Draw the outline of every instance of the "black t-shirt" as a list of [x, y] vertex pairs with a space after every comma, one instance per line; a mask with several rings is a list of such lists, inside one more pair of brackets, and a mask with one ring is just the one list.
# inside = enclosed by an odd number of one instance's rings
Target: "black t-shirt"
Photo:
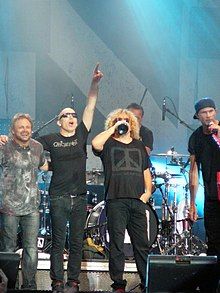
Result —
[[49, 191], [50, 195], [53, 196], [68, 194], [77, 194], [86, 193], [86, 177], [85, 173], [86, 169], [86, 147], [88, 132], [83, 122], [81, 122], [76, 129], [75, 135], [68, 137], [63, 137], [60, 133], [56, 133], [40, 137], [38, 141], [42, 143], [44, 149], [50, 152], [52, 175]]
[[125, 144], [116, 140], [110, 137], [106, 142], [102, 151], [100, 152], [93, 150], [94, 154], [100, 157], [102, 161], [104, 169], [105, 179], [104, 186], [105, 184], [105, 195], [107, 199], [124, 198], [139, 198], [143, 194], [145, 190], [144, 177], [144, 172], [149, 166], [149, 158], [143, 143], [141, 141], [133, 139], [131, 143]]
[[153, 149], [153, 134], [151, 130], [146, 127], [142, 125], [141, 124], [140, 131], [140, 135], [141, 139], [145, 146], [150, 148], [151, 152]]
[[202, 172], [205, 190], [205, 195], [206, 199], [217, 199], [217, 189], [216, 174], [220, 169], [220, 150], [217, 145], [214, 141], [211, 134], [210, 135], [204, 134], [201, 126], [195, 130], [189, 139], [188, 150], [191, 155], [195, 155], [196, 161], [198, 165]]

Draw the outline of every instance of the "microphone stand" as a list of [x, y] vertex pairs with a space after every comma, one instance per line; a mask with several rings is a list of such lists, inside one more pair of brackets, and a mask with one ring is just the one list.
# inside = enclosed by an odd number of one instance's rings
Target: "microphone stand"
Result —
[[176, 118], [177, 118], [178, 121], [192, 131], [196, 130], [192, 128], [188, 125], [188, 124], [181, 119], [180, 118], [179, 116], [174, 113], [168, 108], [167, 109], [165, 105], [165, 110], [169, 113]]
[[145, 88], [142, 98], [140, 102], [140, 105], [142, 105], [143, 101], [148, 90], [149, 89]]
[[38, 137], [39, 136], [39, 132], [43, 129], [48, 125], [54, 121], [56, 119], [57, 119], [59, 115], [57, 115], [51, 119], [40, 127], [35, 131], [32, 133], [32, 138], [34, 138], [34, 139]]

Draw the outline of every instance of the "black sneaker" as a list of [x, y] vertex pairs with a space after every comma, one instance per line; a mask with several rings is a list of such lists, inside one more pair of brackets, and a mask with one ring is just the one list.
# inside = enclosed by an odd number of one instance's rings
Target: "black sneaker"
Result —
[[118, 289], [113, 289], [113, 292], [121, 293], [125, 293], [125, 288], [116, 288]]
[[24, 291], [35, 291], [36, 293], [37, 289], [37, 286], [31, 285], [21, 285], [21, 290]]
[[64, 293], [78, 293], [79, 291], [79, 287], [77, 282], [71, 281], [69, 281], [65, 284]]
[[52, 292], [55, 293], [63, 293], [64, 291], [64, 283], [60, 281], [53, 281], [52, 286]]

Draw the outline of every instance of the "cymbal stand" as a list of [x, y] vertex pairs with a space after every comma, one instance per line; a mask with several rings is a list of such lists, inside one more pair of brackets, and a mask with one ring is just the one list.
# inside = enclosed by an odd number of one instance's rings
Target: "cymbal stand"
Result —
[[183, 235], [184, 237], [184, 249], [186, 254], [189, 254], [191, 249], [190, 250], [191, 242], [191, 231], [189, 221], [189, 208], [188, 193], [189, 187], [188, 183], [187, 183], [184, 188], [185, 188], [185, 199], [184, 210], [183, 229], [183, 233], [182, 232], [181, 236]]
[[165, 178], [165, 188], [163, 193], [162, 186], [163, 185], [158, 186], [159, 189], [162, 196], [162, 215], [161, 226], [161, 230], [158, 236], [157, 243], [157, 245], [161, 254], [163, 255], [169, 246], [170, 241], [169, 237], [170, 231], [170, 221], [174, 220], [173, 219], [173, 214], [170, 207], [168, 203], [169, 187], [169, 179], [167, 178]]
[[162, 221], [164, 221], [172, 219], [173, 215], [172, 212], [168, 203], [169, 188], [170, 186], [168, 177], [166, 180], [166, 178], [164, 179], [165, 183], [165, 190], [164, 194], [163, 191], [160, 185], [159, 190], [160, 190], [162, 197]]
[[[202, 252], [206, 251], [207, 247], [207, 245], [201, 240], [196, 236], [192, 234], [192, 225], [190, 225], [190, 221], [188, 216], [189, 210], [189, 204], [188, 197], [189, 185], [188, 183], [184, 186], [185, 192], [185, 199], [184, 210], [183, 215], [184, 213], [184, 219], [180, 221], [183, 223], [183, 231], [180, 235], [176, 228], [176, 230], [175, 231], [175, 226], [177, 223], [177, 218], [175, 215], [176, 211], [174, 208], [174, 240], [173, 244], [169, 248], [165, 250], [165, 254], [170, 254], [168, 253], [173, 252], [175, 254], [185, 255], [187, 254], [198, 255]], [[186, 178], [184, 174], [185, 180]]]
[[44, 181], [44, 186], [43, 191], [41, 195], [41, 200], [42, 212], [42, 216], [40, 222], [40, 227], [39, 231], [40, 235], [44, 236], [49, 235], [50, 235], [50, 230], [48, 226], [47, 225], [47, 220], [48, 202], [48, 193], [46, 185], [47, 174], [46, 176], [44, 171], [43, 173], [42, 176], [43, 183]]
[[[179, 234], [179, 233], [177, 229], [177, 209], [178, 209], [177, 205], [176, 190], [174, 192], [173, 206], [172, 211], [173, 209], [173, 230], [172, 232], [173, 236], [173, 240], [174, 246], [177, 242], [177, 237]], [[175, 254], [177, 254], [176, 245], [173, 252]]]

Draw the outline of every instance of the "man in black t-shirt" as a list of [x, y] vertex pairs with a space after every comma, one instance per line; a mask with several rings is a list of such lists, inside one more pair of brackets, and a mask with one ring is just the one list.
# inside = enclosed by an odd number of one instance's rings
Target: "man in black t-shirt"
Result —
[[144, 144], [148, 154], [149, 156], [153, 148], [153, 133], [150, 129], [145, 126], [142, 125], [142, 121], [144, 114], [144, 110], [142, 106], [136, 103], [132, 103], [127, 106], [127, 109], [133, 113], [136, 117], [139, 123], [140, 129], [140, 138]]
[[[205, 201], [204, 204], [204, 223], [206, 232], [208, 249], [207, 252], [208, 255], [217, 255], [220, 260], [220, 122], [216, 118], [216, 107], [214, 101], [209, 98], [205, 98], [198, 101], [195, 105], [195, 112], [194, 119], [199, 119], [202, 125], [195, 130], [189, 139], [188, 148], [190, 155], [190, 171], [189, 175], [190, 197], [190, 206], [189, 215], [191, 220], [194, 221], [197, 219], [197, 211], [195, 202], [198, 185], [198, 171], [201, 170], [204, 184]], [[215, 290], [210, 292], [216, 292], [215, 289], [216, 284], [212, 282], [210, 290]]]
[[[98, 84], [103, 75], [98, 69], [98, 64], [93, 73], [93, 77], [88, 96], [87, 104], [83, 113], [82, 121], [78, 124], [77, 115], [73, 108], [64, 108], [59, 114], [57, 123], [61, 132], [44, 136], [38, 139], [42, 144], [45, 150], [50, 151], [51, 164], [51, 168], [53, 172], [49, 189], [50, 199], [50, 209], [52, 228], [51, 268], [50, 273], [52, 281], [52, 288], [54, 293], [62, 292], [69, 293], [79, 292], [79, 276], [81, 269], [81, 263], [83, 239], [86, 216], [86, 148], [88, 134], [91, 128], [98, 92]], [[63, 252], [65, 245], [67, 220], [69, 223], [69, 256], [67, 268], [67, 282], [64, 287]]]
[[109, 255], [109, 268], [110, 276], [114, 283], [112, 284], [113, 292], [125, 292], [126, 282], [123, 278], [125, 260], [124, 250], [123, 252], [125, 231], [127, 229], [134, 251], [134, 255], [138, 271], [141, 281], [141, 288], [145, 293], [147, 255], [149, 250], [147, 231], [148, 229], [146, 219], [146, 203], [151, 195], [151, 175], [149, 169], [149, 158], [143, 143], [139, 139], [139, 129], [138, 122], [133, 113], [125, 109], [118, 109], [108, 115], [106, 122], [106, 130], [95, 137], [92, 142], [93, 150], [95, 154], [101, 158], [103, 164], [105, 177], [105, 192], [107, 208], [107, 223], [110, 240]]

